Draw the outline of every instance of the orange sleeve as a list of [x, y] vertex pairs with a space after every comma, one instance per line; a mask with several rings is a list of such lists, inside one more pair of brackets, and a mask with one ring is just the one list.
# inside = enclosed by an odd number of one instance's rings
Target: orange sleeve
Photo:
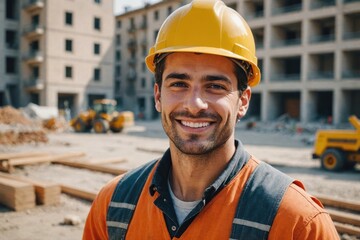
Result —
[[291, 184], [284, 196], [280, 205], [279, 209], [269, 233], [269, 240], [282, 239], [290, 239], [299, 240], [303, 239], [322, 240], [333, 240], [340, 239], [333, 223], [329, 215], [318, 200], [305, 192], [305, 190], [295, 184]]
[[113, 192], [116, 187], [118, 182], [122, 176], [122, 175], [115, 178], [105, 185], [100, 191], [93, 202], [86, 220], [82, 240], [97, 240], [108, 239], [108, 235], [106, 223], [106, 219], [108, 207], [112, 197]]

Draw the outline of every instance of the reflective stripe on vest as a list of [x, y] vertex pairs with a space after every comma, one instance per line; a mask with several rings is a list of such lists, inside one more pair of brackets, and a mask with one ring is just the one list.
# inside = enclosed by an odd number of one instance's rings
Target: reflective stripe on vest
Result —
[[[251, 174], [241, 194], [233, 222], [230, 239], [243, 239], [250, 240], [267, 239], [272, 224], [283, 196], [289, 186], [293, 181], [293, 179], [268, 165], [261, 162]], [[129, 172], [118, 183], [113, 194], [108, 210], [107, 217], [107, 227], [109, 239], [125, 239], [126, 233], [141, 193], [149, 174], [157, 161], [152, 161], [146, 165]], [[262, 199], [259, 201], [254, 201], [254, 199]]]

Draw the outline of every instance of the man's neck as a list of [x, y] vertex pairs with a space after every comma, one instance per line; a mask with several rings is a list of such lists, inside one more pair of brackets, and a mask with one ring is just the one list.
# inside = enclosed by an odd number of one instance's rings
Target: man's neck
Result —
[[219, 148], [209, 154], [203, 155], [188, 155], [181, 152], [174, 146], [170, 144], [171, 157], [172, 161], [172, 166], [170, 176], [170, 183], [175, 196], [181, 200], [186, 201], [193, 201], [201, 199], [206, 188], [212, 184], [218, 177], [226, 167], [235, 151], [234, 139], [229, 139], [229, 141]]

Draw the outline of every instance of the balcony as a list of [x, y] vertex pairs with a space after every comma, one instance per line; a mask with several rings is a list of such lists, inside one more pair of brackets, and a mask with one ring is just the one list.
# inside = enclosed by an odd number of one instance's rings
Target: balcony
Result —
[[127, 75], [127, 79], [129, 82], [133, 82], [135, 81], [137, 76], [136, 72], [134, 68], [130, 68]]
[[360, 0], [344, 0], [344, 3], [348, 3], [359, 2]]
[[318, 9], [326, 7], [335, 6], [336, 4], [336, 0], [315, 0], [317, 1], [312, 1], [310, 5], [311, 9]]
[[287, 5], [276, 7], [272, 9], [272, 14], [275, 15], [285, 14], [294, 12], [298, 12], [302, 10], [302, 3], [296, 3], [298, 4]]
[[136, 29], [136, 26], [134, 25], [130, 25], [129, 30], [128, 28], [128, 33], [131, 33], [129, 34], [134, 33], [135, 33]]
[[358, 12], [354, 12], [356, 13], [352, 13], [344, 15], [343, 30], [343, 40], [350, 40], [359, 39], [360, 37], [360, 13]]
[[130, 59], [129, 57], [128, 63], [129, 65], [134, 67], [136, 64], [136, 58], [135, 57], [131, 57]]
[[345, 40], [349, 40], [360, 39], [360, 31], [356, 31], [358, 32], [345, 32], [343, 36], [344, 41]]
[[311, 80], [333, 80], [334, 78], [334, 72], [332, 71], [313, 71], [315, 72], [310, 72], [308, 76], [308, 79]]
[[24, 85], [26, 90], [31, 92], [32, 91], [39, 91], [44, 89], [44, 81], [38, 78], [33, 77], [29, 79], [24, 81]]
[[274, 41], [273, 40], [272, 47], [277, 48], [282, 47], [297, 46], [301, 45], [301, 40], [300, 38], [296, 38], [294, 39], [283, 39]]
[[292, 46], [301, 45], [301, 33], [302, 26], [301, 22], [296, 22], [298, 23], [295, 23], [280, 25], [273, 26], [272, 38], [271, 45], [273, 47], [285, 47]]
[[299, 81], [301, 78], [301, 74], [299, 73], [276, 73], [271, 75], [271, 81], [275, 82], [278, 81]]
[[264, 47], [264, 28], [259, 28], [257, 29], [253, 29], [253, 34], [255, 42], [256, 48], [257, 49], [263, 49]]
[[129, 40], [128, 45], [128, 49], [131, 51], [136, 51], [137, 47], [137, 45], [136, 40], [132, 39], [133, 40]]
[[18, 50], [19, 48], [19, 44], [15, 41], [13, 42], [6, 42], [5, 45], [6, 49], [11, 50]]
[[342, 72], [342, 78], [347, 79], [355, 79], [360, 80], [360, 70], [353, 69], [351, 70], [347, 70]]
[[148, 42], [146, 38], [144, 38], [140, 43], [142, 47], [147, 48]]
[[312, 43], [335, 42], [335, 34], [336, 30], [335, 17], [328, 17], [326, 18], [321, 18], [315, 19], [310, 21], [309, 27], [310, 31], [309, 36], [309, 42]]
[[44, 58], [42, 52], [37, 50], [31, 50], [33, 51], [29, 51], [29, 53], [23, 56], [23, 60], [28, 64], [38, 64], [43, 62]]
[[23, 6], [23, 9], [28, 12], [31, 12], [45, 8], [44, 7], [44, 0], [28, 0], [28, 2], [27, 0]]
[[144, 30], [146, 30], [148, 26], [147, 22], [145, 21], [143, 21], [140, 25], [139, 29]]
[[295, 56], [291, 57], [284, 57], [274, 58], [270, 60], [271, 73], [270, 74], [270, 81], [297, 81], [301, 80], [301, 56]]
[[[264, 1], [262, 0], [257, 0], [253, 1], [244, 1], [244, 7], [243, 5], [245, 15], [245, 19], [249, 20], [254, 19], [260, 18], [264, 17]], [[235, 9], [236, 11], [236, 8]]]
[[260, 18], [264, 17], [264, 11], [262, 10], [258, 10], [260, 11], [256, 11], [249, 13], [246, 14], [245, 17], [247, 20], [251, 20]]
[[23, 35], [28, 38], [32, 38], [40, 36], [44, 34], [44, 27], [38, 24], [32, 24], [25, 26], [23, 30]]
[[332, 51], [328, 53], [324, 53], [310, 54], [308, 60], [308, 79], [311, 80], [334, 80], [335, 59], [335, 55]]
[[311, 36], [310, 39], [310, 43], [317, 43], [334, 42], [335, 40], [335, 35], [333, 34], [327, 34], [329, 35], [325, 35]]

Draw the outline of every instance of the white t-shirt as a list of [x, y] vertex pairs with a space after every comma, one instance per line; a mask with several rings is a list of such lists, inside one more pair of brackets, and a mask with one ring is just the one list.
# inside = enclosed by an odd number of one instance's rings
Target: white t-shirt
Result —
[[193, 201], [189, 202], [183, 201], [179, 199], [175, 196], [173, 192], [169, 181], [168, 180], [168, 185], [171, 198], [172, 198], [176, 215], [177, 215], [178, 223], [181, 225], [186, 217], [195, 207], [201, 200]]

